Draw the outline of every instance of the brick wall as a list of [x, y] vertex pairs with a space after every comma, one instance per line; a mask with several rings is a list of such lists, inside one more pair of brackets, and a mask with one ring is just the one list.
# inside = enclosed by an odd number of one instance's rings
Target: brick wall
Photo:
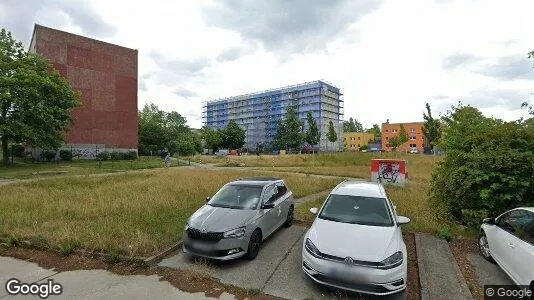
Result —
[[137, 50], [123, 47], [99, 41], [42, 26], [36, 24], [32, 44], [30, 48], [50, 60], [58, 71], [67, 78], [73, 88], [82, 94], [82, 107], [75, 109], [72, 113], [74, 124], [66, 134], [66, 144], [86, 144], [91, 145], [102, 144], [110, 148], [138, 149], [137, 101], [138, 55]]

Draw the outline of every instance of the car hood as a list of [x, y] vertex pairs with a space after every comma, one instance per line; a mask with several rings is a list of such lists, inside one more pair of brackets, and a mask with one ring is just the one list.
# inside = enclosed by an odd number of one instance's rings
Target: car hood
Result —
[[350, 257], [356, 260], [375, 262], [379, 262], [399, 250], [399, 244], [401, 239], [400, 232], [396, 226], [386, 227], [352, 224], [336, 222], [317, 218], [310, 229], [307, 236], [322, 253], [332, 255], [343, 258]]
[[209, 232], [222, 232], [240, 227], [245, 225], [257, 214], [257, 210], [243, 209], [233, 209], [229, 208], [215, 207], [209, 205], [205, 205], [197, 210], [190, 218], [188, 222], [189, 226], [198, 229], [204, 229]]

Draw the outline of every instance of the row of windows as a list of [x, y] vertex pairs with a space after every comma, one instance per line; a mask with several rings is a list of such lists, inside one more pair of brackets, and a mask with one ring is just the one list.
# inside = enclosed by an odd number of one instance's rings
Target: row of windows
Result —
[[[394, 129], [391, 130], [391, 131], [387, 129], [385, 129], [384, 132], [387, 133], [391, 132], [392, 133], [397, 133], [399, 131], [400, 133], [400, 130]], [[415, 133], [416, 131], [416, 130], [412, 128], [411, 130], [410, 128], [410, 133]]]

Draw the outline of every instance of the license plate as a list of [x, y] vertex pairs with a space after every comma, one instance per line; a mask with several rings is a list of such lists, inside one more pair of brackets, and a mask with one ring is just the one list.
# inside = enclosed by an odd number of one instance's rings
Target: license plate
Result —
[[211, 250], [210, 249], [210, 245], [206, 244], [207, 243], [196, 242], [192, 242], [191, 244], [192, 248], [197, 249], [203, 251]]

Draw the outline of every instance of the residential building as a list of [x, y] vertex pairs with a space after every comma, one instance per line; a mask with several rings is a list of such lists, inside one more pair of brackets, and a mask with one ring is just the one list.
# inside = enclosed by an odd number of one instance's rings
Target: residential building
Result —
[[[261, 144], [274, 149], [273, 142], [276, 134], [277, 122], [283, 119], [287, 109], [291, 104], [297, 107], [299, 117], [304, 123], [304, 131], [307, 127], [306, 116], [310, 111], [318, 124], [321, 135], [317, 150], [324, 151], [338, 151], [342, 149], [342, 129], [341, 122], [343, 114], [343, 105], [342, 92], [338, 87], [321, 80], [301, 84], [215, 100], [208, 101], [203, 103], [202, 114], [203, 124], [212, 128], [221, 129], [225, 127], [230, 120], [234, 120], [246, 133], [246, 148], [253, 150]], [[328, 141], [327, 134], [330, 120], [332, 121], [338, 137], [337, 142], [332, 143]]]
[[72, 150], [76, 156], [84, 158], [94, 158], [97, 153], [103, 151], [137, 151], [138, 139], [137, 103], [138, 51], [120, 46], [42, 26], [35, 24], [29, 51], [40, 55], [50, 60], [54, 68], [68, 80], [73, 89], [80, 92], [82, 105], [72, 111], [73, 125], [65, 134], [66, 144], [61, 148]]
[[344, 132], [343, 135], [344, 148], [347, 150], [352, 151], [359, 151], [360, 147], [365, 146], [366, 146], [370, 143], [374, 142], [374, 138], [375, 138], [374, 134], [370, 133], [360, 132]]
[[399, 136], [401, 129], [401, 123], [405, 129], [408, 136], [408, 141], [398, 147], [395, 151], [404, 152], [408, 152], [413, 149], [417, 149], [421, 153], [423, 152], [425, 145], [425, 139], [422, 131], [424, 122], [396, 123], [391, 123], [387, 122], [382, 124], [381, 132], [382, 136], [382, 149], [387, 152], [391, 152], [392, 148], [390, 142], [392, 138]]

